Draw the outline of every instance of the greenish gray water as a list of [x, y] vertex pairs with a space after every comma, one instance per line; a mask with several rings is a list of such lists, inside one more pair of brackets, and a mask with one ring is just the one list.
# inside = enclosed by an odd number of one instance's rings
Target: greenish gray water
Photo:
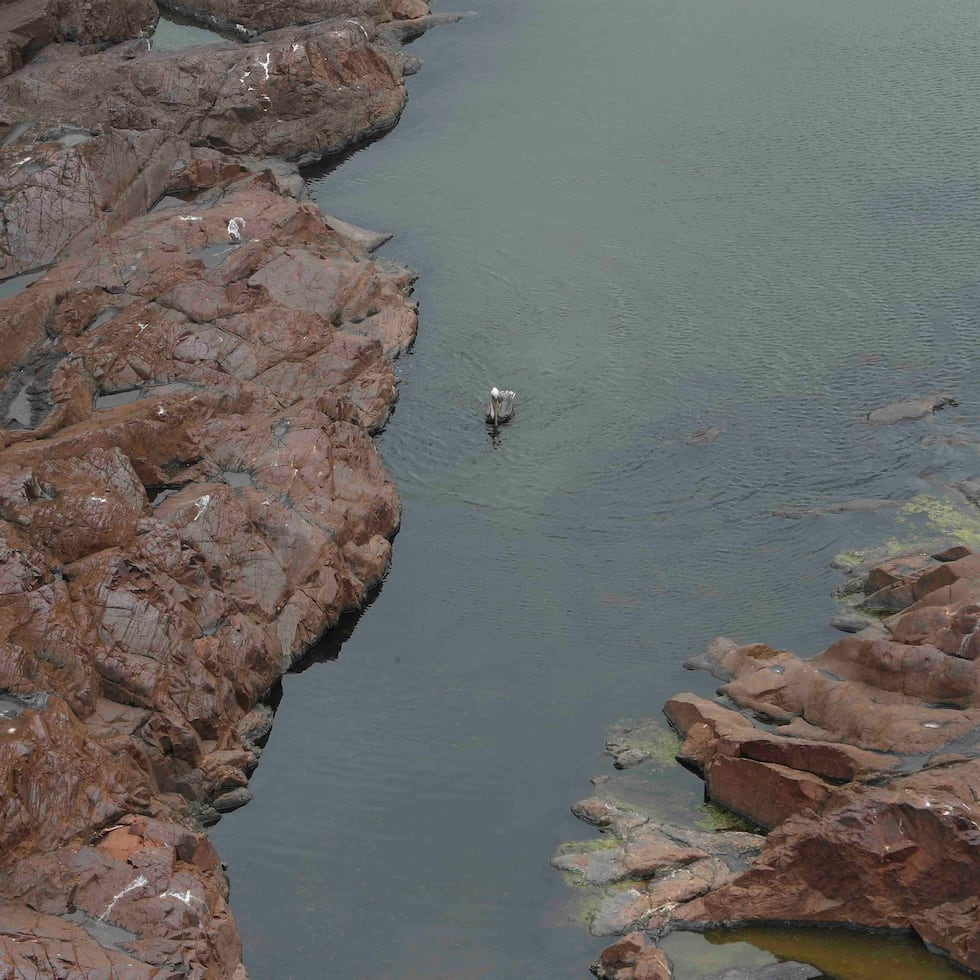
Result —
[[25, 273], [10, 277], [4, 280], [0, 281], [0, 300], [18, 295], [22, 292], [32, 283], [43, 275], [44, 270]]
[[226, 35], [203, 27], [191, 19], [174, 14], [161, 15], [152, 37], [152, 46], [154, 50], [173, 50], [187, 47], [216, 44], [240, 39], [230, 35]]
[[[255, 978], [582, 978], [605, 941], [589, 937], [576, 921], [575, 896], [548, 863], [560, 840], [590, 836], [567, 810], [610, 765], [601, 752], [606, 728], [619, 718], [654, 714], [675, 691], [712, 692], [712, 679], [683, 672], [681, 661], [718, 633], [813, 653], [838, 636], [826, 627], [838, 578], [828, 566], [837, 552], [956, 529], [976, 536], [976, 522], [941, 502], [944, 484], [977, 473], [975, 384], [979, 304], [976, 7], [965, 0], [804, 3], [800, 0], [626, 0], [553, 4], [477, 0], [477, 17], [427, 35], [413, 48], [425, 61], [399, 128], [313, 183], [324, 210], [397, 236], [381, 253], [418, 270], [421, 327], [415, 353], [399, 364], [402, 400], [379, 445], [405, 506], [386, 586], [345, 643], [328, 640], [302, 673], [287, 677], [274, 731], [252, 783], [256, 800], [214, 829]], [[891, 941], [807, 933], [845, 980], [880, 962], [894, 980], [948, 976], [948, 967]], [[897, 398], [952, 392], [961, 405], [922, 422], [872, 430], [863, 413]], [[770, 516], [779, 505], [823, 506], [862, 497], [915, 501], [902, 509], [791, 521]], [[783, 957], [756, 933], [726, 949], [693, 936], [674, 941], [689, 977], [722, 952]], [[491, 443], [478, 409], [491, 383], [519, 391], [519, 418]], [[663, 795], [693, 809], [701, 784], [680, 770], [661, 777]], [[710, 445], [688, 445], [688, 436], [713, 424], [721, 433]]]

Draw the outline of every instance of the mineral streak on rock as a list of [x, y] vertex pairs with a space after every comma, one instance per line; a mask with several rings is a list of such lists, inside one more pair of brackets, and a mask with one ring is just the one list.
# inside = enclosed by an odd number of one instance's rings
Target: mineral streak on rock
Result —
[[[385, 573], [401, 510], [370, 436], [384, 425], [397, 394], [391, 361], [412, 344], [418, 322], [409, 271], [368, 257], [379, 238], [320, 214], [283, 158], [313, 159], [390, 128], [404, 105], [401, 54], [377, 36], [371, 5], [343, 7], [346, 19], [289, 29], [257, 43], [161, 54], [136, 41], [105, 50], [69, 43], [34, 49], [49, 40], [113, 40], [117, 35], [83, 36], [68, 24], [72, 12], [50, 3], [37, 16], [63, 19], [29, 35], [0, 34], [29, 64], [0, 82], [0, 192], [6, 201], [0, 237], [0, 276], [47, 267], [25, 291], [0, 302], [0, 404], [15, 423], [0, 433], [0, 872], [0, 975], [245, 978], [221, 863], [201, 829], [244, 801], [272, 714], [260, 704], [283, 672]], [[157, 12], [120, 3], [108, 19], [123, 36], [135, 36]], [[420, 4], [378, 4], [378, 21], [428, 13]], [[283, 7], [277, 21], [291, 24], [298, 8]]]
[[[865, 588], [877, 595], [887, 592], [899, 612], [883, 622], [884, 636], [849, 636], [808, 661], [761, 644], [741, 645], [719, 638], [687, 666], [709, 670], [724, 682], [715, 701], [684, 693], [669, 700], [663, 710], [683, 741], [676, 758], [704, 778], [707, 798], [771, 830], [751, 864], [738, 868], [719, 839], [718, 851], [655, 822], [651, 815], [626, 811], [611, 800], [594, 799], [574, 805], [572, 812], [604, 829], [606, 847], [566, 845], [552, 863], [605, 892], [590, 919], [594, 933], [643, 932], [607, 949], [594, 968], [601, 975], [633, 977], [631, 962], [646, 957], [649, 941], [674, 928], [703, 928], [754, 923], [813, 923], [912, 932], [965, 969], [980, 973], [980, 628], [980, 558], [961, 547], [887, 561], [867, 571]], [[701, 848], [701, 857], [675, 850], [680, 843]]]

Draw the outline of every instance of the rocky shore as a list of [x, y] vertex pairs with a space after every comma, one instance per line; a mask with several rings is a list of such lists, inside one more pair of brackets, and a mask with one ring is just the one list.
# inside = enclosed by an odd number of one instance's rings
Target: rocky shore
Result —
[[245, 977], [222, 864], [202, 829], [244, 802], [272, 717], [263, 700], [284, 671], [385, 573], [401, 509], [370, 438], [385, 423], [397, 394], [391, 362], [413, 343], [417, 322], [410, 271], [369, 257], [382, 239], [331, 218], [307, 201], [296, 165], [333, 154], [393, 127], [406, 100], [403, 76], [419, 66], [398, 43], [437, 22], [422, 0], [339, 0], [335, 3], [180, 3], [181, 12], [238, 30], [249, 42], [157, 53], [145, 37], [159, 15], [152, 0], [99, 0], [83, 5], [23, 2], [0, 6], [0, 190], [4, 203], [0, 242], [0, 409], [0, 537], [0, 975], [35, 977]]
[[[663, 712], [682, 741], [675, 759], [704, 778], [705, 798], [749, 822], [744, 829], [706, 833], [658, 819], [657, 814], [622, 802], [606, 777], [596, 781], [600, 792], [572, 807], [577, 816], [603, 830], [603, 839], [566, 845], [552, 863], [596, 893], [589, 919], [593, 934], [625, 937], [606, 949], [592, 969], [598, 977], [634, 980], [670, 977], [670, 963], [655, 942], [670, 932], [756, 924], [817, 924], [913, 934], [968, 973], [980, 972], [980, 556], [959, 545], [936, 552], [905, 555], [869, 567], [849, 566], [846, 591], [873, 623], [808, 660], [761, 644], [742, 645], [720, 638], [684, 666], [709, 671], [723, 683], [714, 700], [683, 693], [667, 701]], [[618, 735], [608, 746], [619, 768], [638, 765], [653, 752], [648, 722]], [[818, 972], [778, 973], [782, 976], [817, 976]]]

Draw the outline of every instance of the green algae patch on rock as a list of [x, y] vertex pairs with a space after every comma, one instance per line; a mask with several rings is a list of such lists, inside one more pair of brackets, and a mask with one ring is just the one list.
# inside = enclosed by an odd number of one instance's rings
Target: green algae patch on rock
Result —
[[621, 846], [622, 841], [615, 837], [608, 836], [594, 839], [579, 841], [568, 841], [560, 844], [557, 852], [559, 856], [572, 853], [585, 853], [602, 850], [612, 849]]
[[628, 875], [624, 863], [624, 853], [623, 842], [614, 838], [603, 838], [598, 840], [573, 843], [562, 845], [558, 853], [551, 861], [552, 866], [562, 871], [570, 884], [581, 886], [604, 886], [623, 879]]
[[847, 567], [854, 568], [863, 565], [866, 560], [867, 551], [854, 550], [852, 551], [844, 551], [837, 554], [832, 561], [831, 564], [836, 567]]
[[695, 824], [699, 829], [707, 831], [736, 831], [753, 834], [765, 833], [758, 825], [713, 802], [707, 802], [699, 805], [695, 818]]
[[625, 769], [647, 762], [665, 768], [674, 766], [681, 742], [675, 732], [658, 719], [624, 720], [611, 728], [606, 743], [606, 752], [613, 757], [615, 769]]
[[[925, 521], [931, 529], [952, 537], [974, 550], [980, 549], [980, 513], [974, 508], [967, 509], [949, 499], [928, 494], [920, 494], [907, 501], [901, 508], [897, 519], [900, 524], [916, 519]], [[900, 553], [901, 547], [894, 549], [895, 553]]]

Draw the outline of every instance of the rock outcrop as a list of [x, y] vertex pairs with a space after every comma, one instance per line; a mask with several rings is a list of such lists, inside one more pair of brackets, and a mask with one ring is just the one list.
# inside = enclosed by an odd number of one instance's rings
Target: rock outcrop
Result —
[[[0, 458], [0, 534], [6, 539], [0, 612], [0, 688], [23, 695], [49, 692], [44, 709], [26, 707], [0, 734], [0, 776], [7, 786], [3, 855], [64, 855], [42, 884], [56, 896], [49, 904], [21, 888], [16, 868], [0, 882], [0, 894], [50, 914], [73, 888], [79, 844], [130, 813], [163, 816], [169, 827], [242, 801], [258, 752], [237, 734], [246, 713], [296, 657], [383, 575], [400, 515], [397, 498], [368, 435], [385, 421], [396, 391], [389, 358], [411, 344], [417, 319], [406, 270], [379, 265], [327, 227], [315, 207], [276, 194], [268, 177], [248, 176], [211, 189], [209, 200], [179, 201], [130, 222], [93, 252], [63, 260], [3, 310], [4, 334], [27, 353], [8, 375], [3, 398], [8, 410], [27, 392], [18, 427], [5, 430]], [[155, 903], [163, 892], [189, 893], [184, 878], [171, 885], [126, 858], [133, 880], [148, 879], [102, 918], [139, 936], [124, 947], [156, 965], [219, 963], [215, 976], [231, 975], [220, 894], [200, 893], [211, 915], [206, 922], [185, 901], [164, 916], [174, 930], [190, 908], [199, 932], [189, 947], [164, 943]], [[124, 867], [94, 872], [107, 883], [84, 911], [93, 918], [106, 890], [128, 887]], [[230, 246], [226, 226], [236, 216], [256, 238]], [[128, 924], [119, 916], [143, 900], [153, 905]], [[157, 931], [135, 928], [148, 915]]]
[[[384, 574], [401, 513], [370, 436], [385, 424], [397, 394], [391, 362], [412, 344], [418, 322], [409, 271], [368, 257], [380, 239], [327, 217], [304, 198], [292, 161], [318, 158], [393, 126], [404, 103], [403, 59], [366, 18], [293, 27], [259, 43], [157, 54], [140, 40], [104, 50], [81, 44], [52, 44], [0, 84], [0, 191], [5, 199], [0, 275], [35, 271], [22, 291], [0, 301], [0, 539], [0, 912], [0, 975], [245, 978], [222, 865], [201, 828], [249, 799], [248, 784], [272, 716], [260, 703], [283, 672]], [[421, 5], [380, 10], [379, 19], [427, 13]], [[93, 40], [61, 28], [38, 39]], [[136, 14], [115, 24], [129, 35], [139, 31]]]
[[308, 24], [329, 19], [355, 18], [375, 22], [418, 18], [428, 14], [428, 7], [424, 0], [282, 0], [282, 2], [257, 4], [242, 0], [162, 0], [161, 7], [198, 20], [207, 25], [230, 31], [246, 36], [291, 26]]
[[[642, 932], [649, 941], [671, 930], [759, 923], [831, 924], [882, 930], [909, 931], [968, 971], [980, 973], [980, 647], [980, 557], [961, 547], [890, 560], [870, 569], [865, 578], [866, 607], [895, 611], [879, 628], [860, 631], [807, 661], [769, 647], [716, 640], [687, 666], [706, 669], [724, 682], [715, 701], [684, 693], [669, 700], [664, 710], [672, 727], [684, 738], [676, 759], [704, 777], [706, 798], [769, 831], [755, 856], [747, 846], [733, 852], [731, 831], [716, 834], [715, 853], [699, 842], [700, 856], [677, 847], [694, 844], [690, 833], [600, 798], [574, 805], [573, 813], [605, 829], [605, 842], [566, 845], [553, 864], [607, 890], [591, 920], [594, 933]], [[672, 846], [659, 848], [663, 861], [636, 861], [645, 840], [665, 835]], [[626, 962], [618, 944], [603, 955], [612, 965]], [[616, 743], [617, 760], [640, 757]]]
[[0, 5], [0, 77], [6, 76], [20, 68], [36, 53], [51, 42], [72, 42], [83, 45], [95, 45], [121, 42], [147, 33], [157, 21], [158, 11], [154, 0], [87, 0], [83, 5], [69, 0], [8, 0]]
[[[6, 277], [47, 265], [67, 248], [77, 251], [151, 207], [195, 157], [232, 153], [242, 163], [272, 155], [299, 162], [312, 161], [384, 132], [396, 123], [406, 100], [399, 55], [387, 42], [370, 40], [364, 24], [344, 21], [279, 32], [269, 41], [158, 53], [128, 44], [94, 56], [75, 45], [56, 45], [0, 86], [0, 188], [5, 204], [0, 236], [0, 276]], [[66, 126], [66, 93], [71, 92], [71, 124]]]

